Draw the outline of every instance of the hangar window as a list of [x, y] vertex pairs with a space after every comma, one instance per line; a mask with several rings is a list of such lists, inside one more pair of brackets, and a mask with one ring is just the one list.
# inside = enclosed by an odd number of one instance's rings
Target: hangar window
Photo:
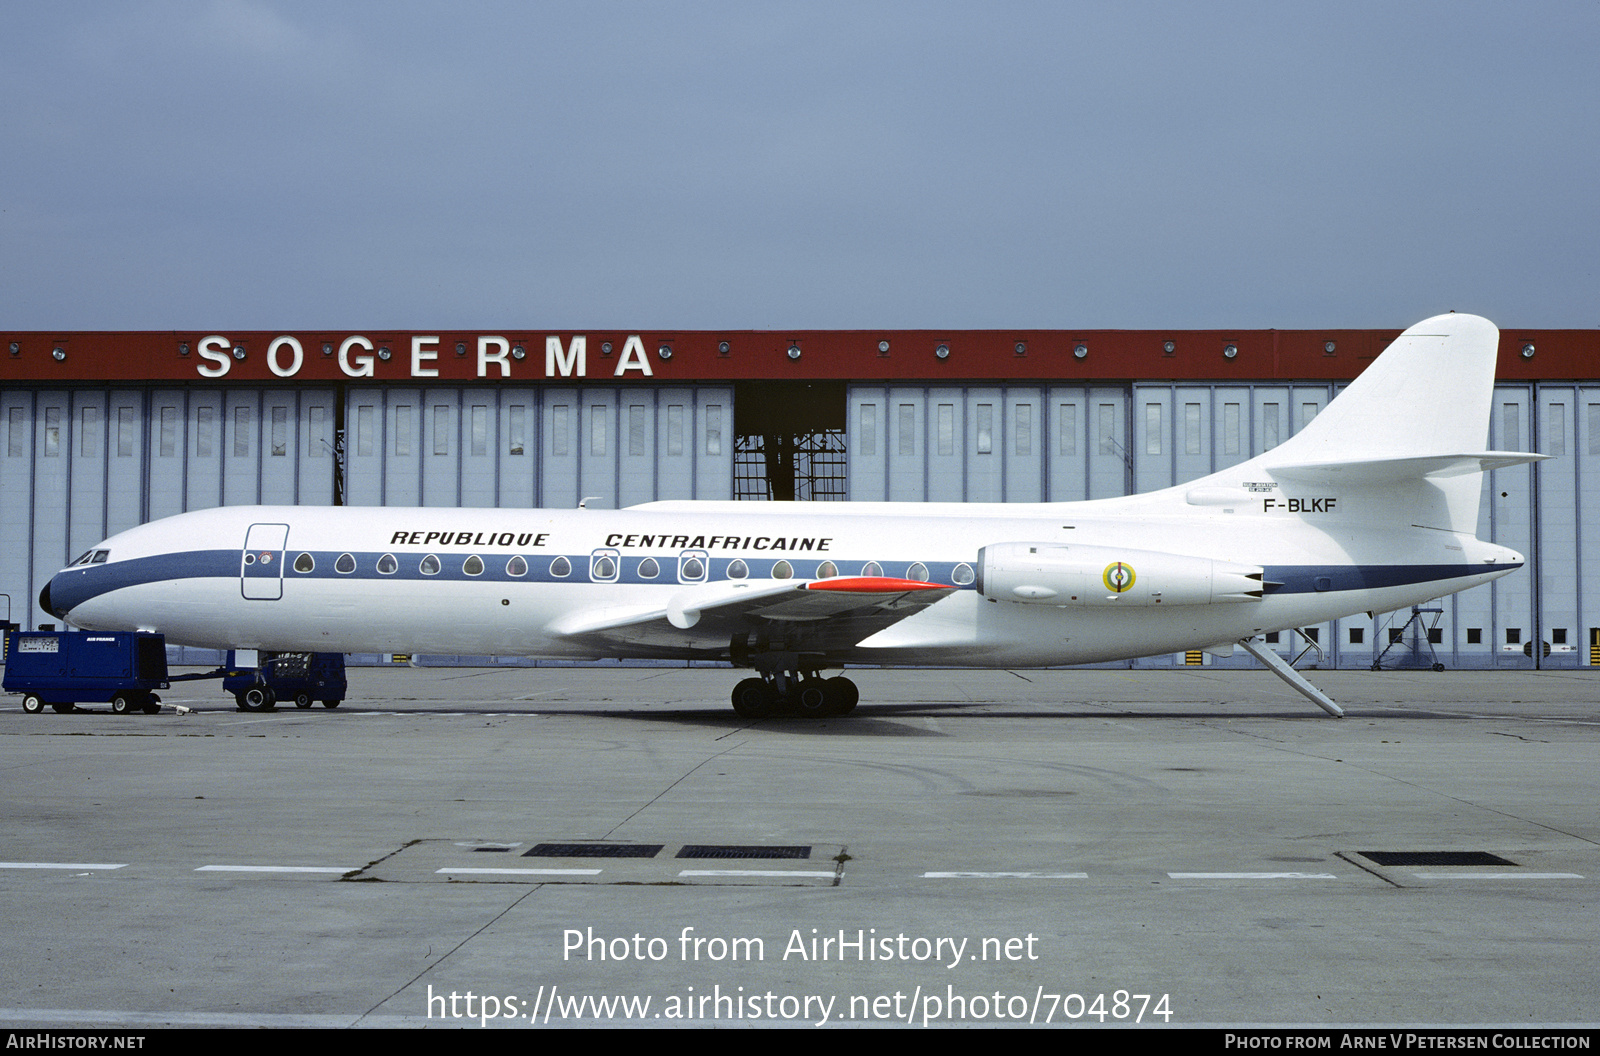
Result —
[[210, 406], [201, 406], [196, 409], [195, 422], [195, 453], [197, 457], [211, 458], [213, 449], [213, 429], [215, 409]]
[[781, 580], [788, 579], [793, 577], [793, 566], [786, 560], [779, 560], [774, 565], [771, 572], [772, 578]]
[[335, 571], [341, 574], [352, 574], [356, 569], [356, 561], [352, 554], [345, 553], [340, 555], [335, 564]]
[[135, 408], [128, 406], [118, 407], [118, 457], [130, 457], [134, 454], [135, 438], [137, 427], [135, 419]]
[[1114, 404], [1104, 403], [1098, 405], [1098, 422], [1097, 426], [1098, 446], [1098, 454], [1103, 455], [1115, 456], [1119, 454], [1119, 446], [1115, 434], [1116, 409]]
[[913, 580], [920, 582], [928, 582], [929, 578], [929, 572], [927, 567], [924, 563], [918, 562], [911, 565], [907, 572], [907, 578]]
[[159, 412], [159, 457], [168, 458], [175, 457], [176, 449], [178, 410], [175, 406], [162, 406]]
[[8, 457], [21, 457], [26, 427], [25, 425], [23, 409], [19, 407], [11, 407], [9, 411], [8, 446]]
[[1031, 456], [1032, 440], [1032, 412], [1033, 408], [1031, 404], [1023, 403], [1015, 405], [1015, 454], [1019, 456]]
[[875, 561], [869, 561], [863, 567], [860, 574], [864, 577], [881, 577], [883, 573], [881, 565]]
[[571, 562], [564, 556], [559, 556], [551, 562], [549, 571], [551, 576], [557, 578], [565, 578], [571, 574]]
[[233, 453], [235, 457], [248, 457], [250, 453], [250, 443], [251, 419], [250, 408], [246, 406], [236, 406], [234, 418], [233, 447]]
[[525, 452], [526, 422], [526, 405], [511, 405], [509, 409], [509, 444], [508, 453], [512, 456], [523, 456]]
[[656, 579], [660, 571], [658, 562], [653, 558], [647, 557], [639, 563], [637, 571], [640, 578], [645, 579]]
[[309, 573], [313, 571], [315, 567], [315, 561], [312, 555], [306, 552], [302, 552], [296, 558], [294, 564], [294, 570], [299, 573]]
[[1563, 645], [1567, 644], [1567, 630], [1564, 628], [1553, 628], [1551, 632], [1551, 643], [1557, 645]]
[[469, 576], [477, 576], [482, 574], [484, 570], [484, 564], [481, 558], [477, 555], [471, 555], [463, 562], [463, 573]]
[[1428, 629], [1427, 636], [1430, 644], [1442, 644], [1443, 639], [1442, 636], [1443, 632], [1442, 628], [1435, 627]]
[[735, 559], [728, 565], [727, 572], [727, 578], [739, 580], [747, 578], [749, 574], [749, 570], [745, 561], [741, 559]]
[[487, 440], [488, 426], [486, 405], [473, 405], [471, 409], [470, 428], [471, 455], [477, 457], [487, 456]]
[[1162, 454], [1163, 410], [1162, 404], [1151, 403], [1146, 405], [1145, 451], [1146, 455], [1158, 455]]
[[412, 409], [410, 404], [401, 404], [395, 406], [393, 420], [394, 452], [395, 456], [411, 456]]
[[859, 407], [859, 418], [860, 424], [859, 435], [855, 438], [857, 454], [873, 458], [876, 454], [877, 404], [865, 403]]
[[381, 574], [388, 575], [393, 574], [397, 571], [398, 567], [397, 559], [391, 554], [384, 554], [377, 563], [376, 570]]
[[645, 407], [641, 405], [630, 405], [628, 409], [629, 413], [628, 432], [629, 437], [628, 441], [629, 447], [628, 452], [629, 456], [641, 456], [645, 454], [645, 435], [646, 431], [645, 420]]
[[902, 456], [915, 456], [915, 405], [907, 403], [899, 404], [898, 425], [898, 453]]
[[1077, 405], [1068, 403], [1058, 404], [1058, 454], [1066, 456], [1076, 455], [1077, 417]]
[[80, 408], [80, 417], [78, 433], [80, 444], [80, 457], [94, 457], [98, 455], [98, 408], [89, 406]]
[[1466, 640], [1468, 645], [1477, 645], [1482, 644], [1482, 628], [1468, 628]]
[[435, 575], [440, 571], [441, 565], [439, 558], [435, 555], [430, 554], [424, 557], [419, 564], [419, 571], [424, 575]]
[[607, 430], [607, 408], [603, 405], [591, 405], [589, 417], [590, 427], [590, 442], [591, 456], [604, 456], [606, 452]]
[[449, 455], [450, 415], [450, 407], [442, 404], [436, 404], [433, 408], [433, 454], [437, 456], [445, 456]]
[[978, 404], [976, 408], [976, 454], [989, 454], [993, 452], [993, 404]]
[[1262, 405], [1262, 420], [1261, 449], [1265, 451], [1276, 447], [1281, 441], [1281, 425], [1279, 404], [1275, 402], [1269, 402]]
[[44, 418], [45, 423], [44, 434], [44, 457], [59, 457], [60, 423], [61, 410], [57, 407], [46, 407]]
[[722, 406], [718, 404], [707, 405], [705, 417], [706, 427], [706, 455], [721, 455], [722, 449]]
[[682, 405], [669, 405], [667, 409], [667, 456], [682, 456], [684, 452], [684, 418]]
[[1356, 645], [1364, 644], [1364, 628], [1356, 627], [1349, 628], [1349, 644]]
[[559, 404], [552, 407], [551, 422], [551, 437], [552, 453], [556, 456], [567, 456], [569, 452], [569, 406], [564, 404]]
[[947, 456], [954, 454], [954, 409], [953, 404], [938, 404], [937, 409], [937, 445], [938, 455]]
[[1506, 628], [1505, 635], [1506, 644], [1511, 645], [1521, 644], [1521, 628]]
[[838, 576], [837, 566], [831, 561], [824, 561], [818, 567], [816, 571], [816, 578], [821, 579], [833, 578]]
[[953, 569], [951, 579], [955, 585], [964, 586], [972, 584], [975, 580], [975, 572], [968, 563], [960, 563]]
[[271, 410], [270, 456], [279, 457], [286, 457], [287, 447], [288, 411], [287, 406], [273, 406]]
[[508, 576], [515, 577], [522, 577], [527, 573], [528, 567], [527, 563], [523, 557], [519, 555], [515, 555], [508, 562], [506, 566], [506, 572]]

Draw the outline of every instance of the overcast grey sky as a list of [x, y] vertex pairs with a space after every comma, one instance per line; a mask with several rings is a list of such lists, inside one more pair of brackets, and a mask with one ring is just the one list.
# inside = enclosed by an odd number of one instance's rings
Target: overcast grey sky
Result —
[[40, 3], [0, 0], [0, 254], [0, 329], [1401, 327], [1440, 310], [1476, 311], [1510, 327], [1600, 326], [1600, 3], [988, 3], [810, 2], [339, 3], [286, 0]]

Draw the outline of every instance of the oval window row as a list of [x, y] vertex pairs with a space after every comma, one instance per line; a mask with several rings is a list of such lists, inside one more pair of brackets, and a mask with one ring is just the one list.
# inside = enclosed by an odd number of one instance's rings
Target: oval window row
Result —
[[[614, 580], [618, 574], [618, 560], [609, 556], [599, 556], [592, 561], [591, 576], [598, 580]], [[680, 577], [687, 581], [703, 580], [707, 572], [700, 558], [691, 557], [684, 560], [680, 569]], [[639, 562], [635, 570], [640, 579], [657, 579], [661, 571], [659, 561], [647, 556]], [[959, 587], [974, 583], [975, 576], [970, 564], [960, 563], [952, 570], [951, 581]], [[566, 578], [572, 574], [572, 563], [566, 556], [559, 556], [550, 561], [549, 574], [555, 578]], [[529, 564], [523, 556], [515, 555], [506, 563], [505, 574], [519, 579], [529, 572]], [[750, 569], [745, 560], [735, 558], [726, 567], [726, 577], [731, 580], [749, 579]], [[421, 559], [417, 570], [424, 575], [436, 575], [443, 569], [439, 556], [430, 554]], [[476, 554], [463, 560], [462, 573], [468, 576], [479, 576], [485, 571], [484, 561]], [[316, 562], [312, 554], [302, 551], [294, 561], [293, 568], [298, 573], [306, 574], [315, 570]], [[377, 562], [376, 571], [384, 576], [396, 573], [400, 565], [393, 554], [384, 554]], [[341, 574], [352, 574], [357, 568], [356, 560], [351, 553], [343, 553], [335, 560], [334, 569]], [[794, 567], [786, 560], [779, 560], [772, 567], [770, 578], [781, 580], [794, 578]], [[929, 582], [930, 574], [926, 564], [918, 562], [910, 566], [904, 578], [920, 582]], [[837, 578], [840, 574], [837, 564], [829, 559], [818, 566], [815, 579]], [[868, 578], [882, 578], [885, 572], [877, 561], [868, 561], [857, 575]]]

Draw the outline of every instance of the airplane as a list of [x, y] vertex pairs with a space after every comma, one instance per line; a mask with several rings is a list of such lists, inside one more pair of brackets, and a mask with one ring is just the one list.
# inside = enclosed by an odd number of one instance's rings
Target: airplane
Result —
[[1362, 613], [1392, 611], [1486, 583], [1523, 566], [1521, 553], [1475, 537], [1483, 472], [1543, 459], [1539, 454], [1486, 450], [1499, 331], [1486, 318], [1451, 312], [1410, 327], [1296, 435], [1266, 452], [1203, 478], [1143, 495], [1059, 503], [832, 503], [657, 501], [617, 510], [252, 507], [221, 507], [172, 516], [110, 536], [52, 578], [38, 597], [42, 609], [85, 631], [159, 631], [172, 643], [223, 649], [722, 660], [753, 671], [730, 694], [740, 717], [845, 714], [860, 700], [852, 680], [822, 673], [852, 663], [1008, 668], [1096, 663], [1194, 649], [1227, 656], [1239, 645], [1330, 716], [1343, 711], [1264, 643], [1263, 635]]

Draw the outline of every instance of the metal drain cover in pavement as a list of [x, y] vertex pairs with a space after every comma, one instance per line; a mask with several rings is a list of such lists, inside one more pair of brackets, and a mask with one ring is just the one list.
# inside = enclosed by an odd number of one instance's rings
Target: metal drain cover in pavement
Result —
[[1461, 867], [1480, 866], [1518, 866], [1516, 863], [1486, 851], [1363, 851], [1361, 855], [1380, 866], [1393, 867], [1422, 866], [1457, 866]]
[[595, 843], [541, 843], [524, 853], [523, 857], [588, 858], [652, 858], [661, 851], [664, 845], [638, 845]]
[[809, 859], [811, 846], [710, 845], [685, 845], [675, 856], [680, 859]]

